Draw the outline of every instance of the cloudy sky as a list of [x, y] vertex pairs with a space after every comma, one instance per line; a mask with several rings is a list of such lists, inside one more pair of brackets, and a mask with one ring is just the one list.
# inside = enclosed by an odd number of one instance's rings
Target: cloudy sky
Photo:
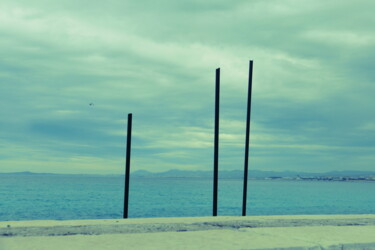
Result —
[[192, 170], [211, 170], [213, 165], [214, 99], [215, 68], [221, 67], [220, 162], [220, 170], [243, 170], [248, 67], [249, 59], [254, 60], [254, 69], [250, 159], [250, 169], [283, 171], [288, 170], [315, 172], [335, 170], [375, 170], [375, 31], [375, 2], [370, 0], [342, 1], [310, 0], [205, 0], [176, 1], [172, 0], [118, 0], [98, 1], [76, 0], [55, 1], [45, 0], [3, 0], [0, 7], [0, 172], [24, 171], [62, 173], [119, 174], [124, 173], [127, 113], [133, 113], [132, 170], [164, 171], [169, 169]]

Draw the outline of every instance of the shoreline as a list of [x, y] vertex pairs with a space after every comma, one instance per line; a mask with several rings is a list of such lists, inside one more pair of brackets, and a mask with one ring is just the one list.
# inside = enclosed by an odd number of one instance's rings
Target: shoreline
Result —
[[[151, 218], [54, 221], [52, 220], [46, 221], [42, 220], [36, 221], [0, 221], [0, 250], [36, 249], [79, 249], [86, 244], [93, 244], [91, 249], [122, 249], [124, 243], [130, 249], [276, 249], [315, 249], [337, 249], [345, 248], [354, 249], [375, 249], [375, 214], [359, 215], [354, 214], [350, 215], [283, 215], [261, 216], [185, 217]], [[60, 243], [60, 248], [53, 247]]]
[[[121, 218], [115, 219], [94, 219], [72, 220], [28, 220], [6, 221], [0, 221], [0, 232], [6, 228], [32, 227], [66, 226], [79, 225], [105, 225], [118, 224], [122, 225], [137, 224], [143, 224], [158, 223], [162, 224], [179, 223], [189, 223], [187, 224], [195, 223], [219, 221], [228, 222], [235, 222], [240, 221], [248, 223], [252, 223], [267, 222], [267, 226], [277, 225], [273, 223], [283, 222], [285, 227], [296, 226], [295, 221], [304, 222], [314, 222], [327, 223], [330, 225], [338, 225], [344, 221], [366, 221], [366, 224], [375, 226], [375, 214], [320, 214], [318, 215], [274, 215], [252, 216], [220, 216], [212, 217], [214, 216], [200, 217], [161, 217], [139, 218], [131, 218], [125, 219]], [[263, 225], [258, 224], [258, 228]], [[307, 226], [311, 224], [303, 224]]]

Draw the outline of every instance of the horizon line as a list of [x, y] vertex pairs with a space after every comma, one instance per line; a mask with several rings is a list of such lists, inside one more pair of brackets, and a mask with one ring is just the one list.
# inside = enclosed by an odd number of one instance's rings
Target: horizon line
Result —
[[[354, 172], [361, 173], [365, 172], [374, 173], [375, 175], [375, 170], [334, 170], [323, 172], [310, 172], [306, 171], [288, 170], [265, 170], [253, 169], [249, 169], [250, 172], [253, 171], [268, 172], [281, 173], [285, 172], [313, 174], [323, 174], [335, 172]], [[19, 171], [15, 172], [0, 172], [0, 174], [23, 174], [21, 173], [28, 174], [44, 174], [49, 175], [47, 174], [54, 175], [100, 175], [104, 176], [109, 175], [116, 175], [123, 176], [126, 174], [122, 173], [62, 173], [42, 172], [22, 171]], [[171, 169], [163, 171], [159, 171], [155, 172], [147, 170], [141, 169], [137, 169], [139, 170], [131, 171], [131, 173], [135, 173], [141, 171], [147, 172], [153, 174], [166, 173], [171, 171], [190, 172], [212, 172], [209, 170], [189, 170]], [[232, 172], [236, 171], [241, 172], [243, 171], [239, 169], [236, 169], [232, 170], [219, 170], [219, 172]]]

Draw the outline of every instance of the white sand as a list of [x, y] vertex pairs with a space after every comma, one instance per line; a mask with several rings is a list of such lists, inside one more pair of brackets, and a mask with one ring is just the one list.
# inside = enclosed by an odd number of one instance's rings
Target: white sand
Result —
[[[85, 249], [170, 249], [267, 249], [278, 248], [285, 249], [297, 247], [301, 249], [339, 249], [343, 247], [350, 249], [375, 249], [375, 215], [310, 215], [306, 216], [270, 216], [238, 217], [211, 217], [189, 218], [157, 218], [118, 220], [44, 221], [32, 221], [0, 222], [0, 250], [6, 250], [35, 249], [40, 250], [49, 249], [68, 250]], [[7, 233], [12, 233], [14, 236], [3, 236]], [[46, 236], [50, 234], [57, 234], [57, 236]]]

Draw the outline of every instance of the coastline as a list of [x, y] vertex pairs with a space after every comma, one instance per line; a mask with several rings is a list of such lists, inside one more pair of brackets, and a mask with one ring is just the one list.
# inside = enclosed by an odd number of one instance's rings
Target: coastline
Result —
[[315, 249], [337, 249], [345, 248], [354, 249], [375, 249], [375, 214], [365, 215], [297, 215], [233, 217], [231, 216], [219, 217], [141, 218], [137, 219], [112, 219], [90, 220], [54, 221], [0, 221], [0, 250], [35, 249], [81, 249], [85, 245], [90, 245], [91, 249], [122, 249], [125, 243], [127, 249], [276, 249]]

